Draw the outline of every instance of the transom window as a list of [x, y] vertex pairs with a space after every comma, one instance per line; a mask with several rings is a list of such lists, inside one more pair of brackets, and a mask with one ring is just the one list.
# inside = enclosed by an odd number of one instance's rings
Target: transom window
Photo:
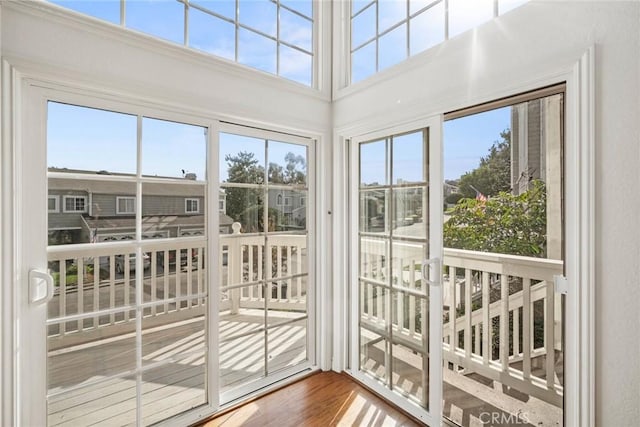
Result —
[[314, 52], [313, 41], [314, 13], [312, 0], [192, 0], [138, 1], [134, 0], [102, 1], [49, 0], [54, 3], [116, 24], [236, 62], [310, 86], [313, 85]]
[[64, 203], [63, 208], [64, 212], [79, 212], [83, 213], [87, 211], [87, 200], [86, 196], [64, 196]]
[[116, 197], [116, 208], [117, 214], [128, 214], [132, 215], [135, 214], [136, 201], [136, 197]]
[[185, 199], [185, 213], [198, 213], [200, 212], [199, 205], [199, 199]]
[[477, 26], [526, 2], [528, 0], [351, 0], [351, 82], [355, 83], [457, 35]]

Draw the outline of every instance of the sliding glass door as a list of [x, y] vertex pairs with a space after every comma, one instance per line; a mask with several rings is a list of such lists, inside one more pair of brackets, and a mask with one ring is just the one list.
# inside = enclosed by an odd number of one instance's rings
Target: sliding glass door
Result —
[[29, 88], [21, 114], [29, 118], [23, 129], [23, 145], [15, 157], [20, 166], [19, 211], [23, 213], [15, 233], [21, 241], [18, 298], [19, 397], [25, 409], [19, 413], [19, 425], [149, 425], [165, 421], [186, 426], [230, 402], [311, 367], [314, 363], [313, 209], [308, 208], [313, 199], [312, 139], [225, 124], [216, 121], [53, 90]]
[[401, 129], [361, 137], [351, 142], [351, 175], [352, 273], [351, 294], [352, 302], [351, 371], [358, 378], [427, 423], [438, 419], [440, 412], [440, 344], [438, 340], [440, 331], [439, 274], [441, 243], [441, 190], [439, 138], [441, 125], [437, 119], [421, 127], [409, 130]]
[[226, 403], [250, 392], [309, 367], [313, 359], [313, 285], [311, 280], [310, 261], [311, 257], [310, 232], [314, 223], [313, 211], [308, 204], [313, 200], [310, 167], [311, 140], [307, 139], [233, 125], [224, 125], [219, 136], [220, 189], [219, 194], [219, 235], [222, 253], [220, 270], [219, 321], [219, 379], [221, 403]]

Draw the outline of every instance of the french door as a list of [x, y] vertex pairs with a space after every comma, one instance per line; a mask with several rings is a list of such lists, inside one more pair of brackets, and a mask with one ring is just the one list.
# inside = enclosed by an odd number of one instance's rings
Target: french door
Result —
[[430, 425], [439, 425], [441, 414], [441, 331], [442, 317], [440, 279], [442, 232], [441, 119], [437, 117], [421, 123], [364, 135], [351, 140], [350, 161], [351, 286], [351, 323], [350, 370], [355, 377]]

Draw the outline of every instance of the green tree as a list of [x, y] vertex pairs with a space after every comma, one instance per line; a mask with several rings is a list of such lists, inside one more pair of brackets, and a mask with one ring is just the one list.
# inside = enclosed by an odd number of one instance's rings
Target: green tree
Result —
[[306, 184], [306, 159], [301, 155], [296, 155], [289, 151], [285, 156], [285, 161], [286, 163], [284, 167], [276, 163], [270, 163], [268, 168], [269, 182], [280, 184]]
[[[252, 188], [242, 188], [226, 187], [226, 203], [227, 214], [236, 221], [242, 223], [242, 233], [258, 232], [264, 230], [264, 193], [262, 189]], [[254, 153], [242, 151], [235, 155], [225, 155], [228, 168], [228, 178], [226, 182], [237, 183], [264, 184], [264, 167], [255, 157]], [[306, 180], [306, 162], [304, 157], [290, 152], [285, 155], [286, 163], [284, 167], [276, 163], [269, 163], [267, 171], [269, 182], [276, 184], [304, 184]], [[268, 230], [273, 231], [278, 230], [281, 223], [283, 214], [280, 210], [273, 208], [268, 208], [267, 212]]]
[[459, 181], [459, 191], [464, 197], [475, 198], [476, 194], [475, 188], [486, 196], [493, 196], [498, 194], [502, 191], [510, 191], [511, 187], [511, 134], [509, 129], [500, 132], [501, 140], [497, 141], [490, 147], [488, 155], [480, 159], [480, 165], [475, 169], [462, 175]]
[[458, 193], [452, 193], [445, 198], [445, 202], [449, 204], [455, 204], [463, 198], [465, 197], [462, 194]]
[[[261, 190], [252, 188], [242, 188], [226, 187], [226, 212], [233, 220], [242, 224], [242, 232], [247, 233], [259, 231], [263, 222], [262, 208], [263, 204], [263, 195]], [[241, 151], [236, 155], [226, 155], [225, 160], [228, 166], [228, 177], [227, 182], [232, 183], [239, 183], [264, 184], [264, 168], [255, 157], [254, 153]]]
[[546, 192], [544, 182], [536, 180], [532, 182], [529, 190], [519, 195], [514, 195], [507, 192], [501, 192], [491, 197], [486, 201], [480, 201], [473, 198], [462, 199], [459, 203], [447, 212], [450, 216], [444, 226], [444, 247], [479, 251], [538, 257], [546, 257]]

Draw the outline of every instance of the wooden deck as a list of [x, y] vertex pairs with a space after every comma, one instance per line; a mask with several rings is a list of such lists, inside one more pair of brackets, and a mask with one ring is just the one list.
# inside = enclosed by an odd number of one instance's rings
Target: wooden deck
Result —
[[[137, 380], [135, 375], [121, 375], [136, 370], [135, 332], [120, 336], [53, 351], [49, 354], [49, 412], [49, 424], [53, 426], [136, 425], [136, 398]], [[206, 403], [205, 325], [203, 316], [163, 326], [145, 329], [142, 335], [142, 366], [159, 365], [143, 372], [140, 379], [141, 394], [140, 401], [143, 425], [149, 425]], [[237, 315], [221, 312], [219, 368], [222, 392], [246, 382], [264, 376], [267, 359], [270, 372], [296, 364], [306, 359], [306, 319], [294, 321], [294, 314], [285, 312], [269, 313], [270, 324], [287, 323], [268, 332], [272, 350], [265, 360], [264, 333], [259, 330], [264, 321], [264, 311], [244, 309]], [[546, 403], [473, 374], [464, 376], [446, 369], [444, 377], [444, 414], [465, 426], [481, 426], [480, 416], [484, 412], [511, 414], [526, 413], [530, 423], [518, 425], [549, 426], [562, 425], [562, 410]], [[422, 394], [422, 359], [412, 352], [396, 348], [394, 355], [398, 369], [393, 382], [406, 393], [419, 398]], [[249, 424], [261, 422], [260, 411], [253, 405], [253, 412], [242, 411], [231, 417], [222, 417], [209, 425], [233, 425], [242, 416]], [[379, 342], [369, 349], [366, 370], [382, 373], [384, 355]], [[342, 425], [339, 420], [382, 417], [347, 407], [333, 425]], [[350, 405], [364, 405], [364, 395], [358, 392], [346, 398]], [[407, 418], [384, 415], [385, 422], [407, 424]], [[323, 402], [316, 402], [318, 409], [306, 409], [308, 413], [322, 412]], [[284, 421], [281, 426], [295, 425]]]
[[[48, 369], [49, 380], [48, 421], [51, 426], [136, 425], [136, 400], [137, 379], [133, 372], [136, 368], [136, 333], [122, 335], [49, 352]], [[142, 361], [143, 371], [139, 378], [141, 390], [140, 404], [143, 425], [149, 425], [206, 403], [206, 351], [204, 318], [200, 316], [163, 326], [145, 329], [142, 335]], [[295, 320], [293, 313], [269, 312], [269, 325], [285, 324], [268, 330], [270, 349], [267, 359], [264, 353], [264, 334], [259, 328], [264, 322], [264, 312], [259, 310], [241, 310], [240, 314], [221, 313], [220, 320], [219, 368], [222, 391], [228, 390], [248, 380], [264, 376], [266, 359], [269, 373], [299, 363], [307, 358], [306, 319]]]

